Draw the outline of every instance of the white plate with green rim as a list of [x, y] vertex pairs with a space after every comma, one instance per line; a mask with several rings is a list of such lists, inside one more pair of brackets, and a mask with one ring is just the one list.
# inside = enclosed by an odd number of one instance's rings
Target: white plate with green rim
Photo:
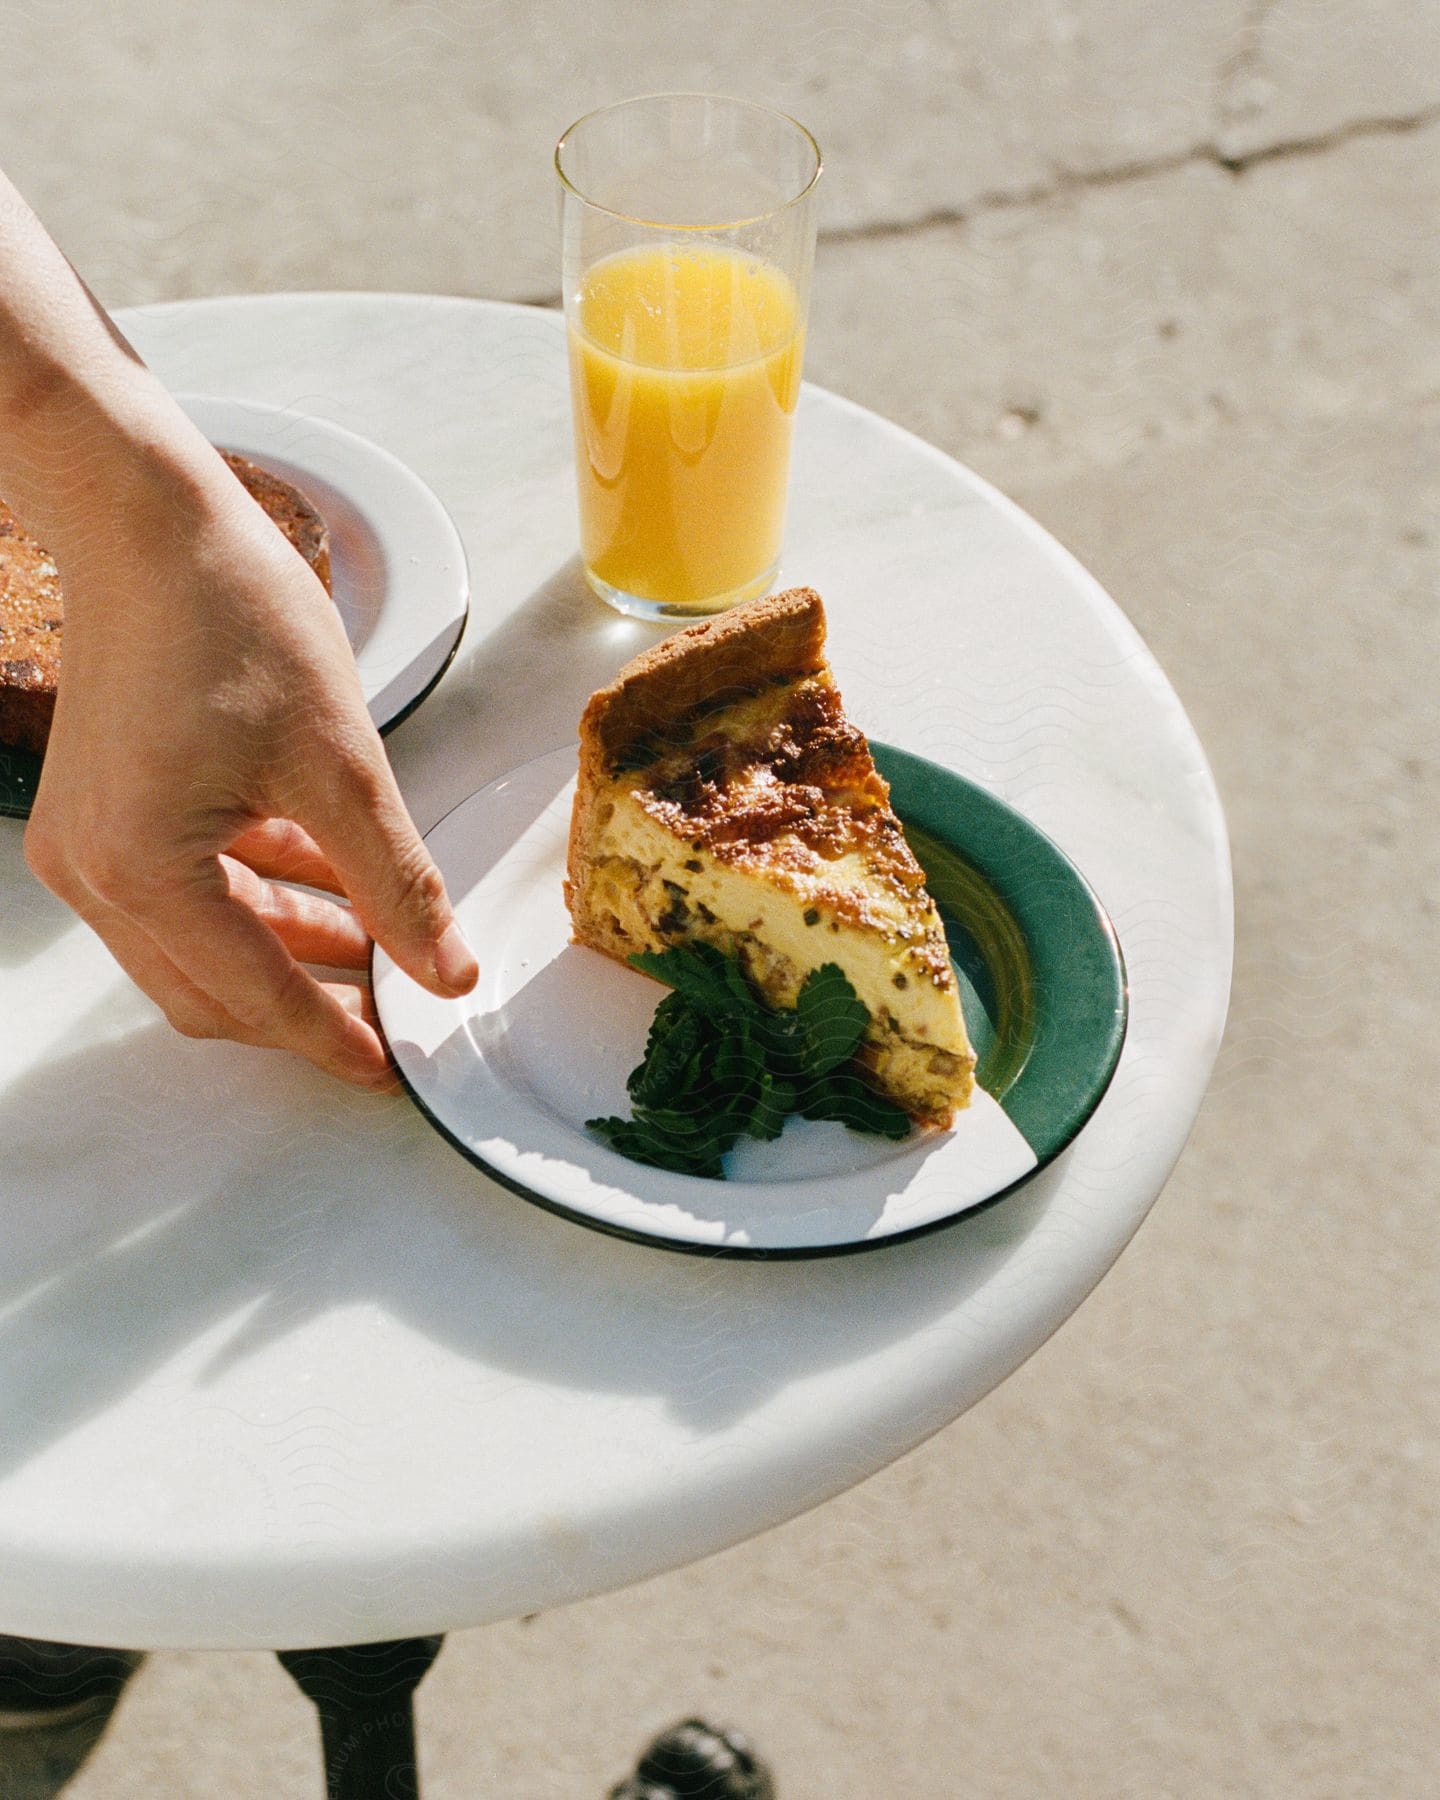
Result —
[[1061, 1153], [1099, 1104], [1119, 1059], [1129, 1008], [1124, 967], [1114, 929], [1093, 891], [1056, 845], [1009, 807], [950, 770], [898, 749], [871, 746], [943, 918], [977, 1060], [977, 1093], [949, 1131], [917, 1129], [898, 1142], [793, 1117], [773, 1143], [744, 1140], [727, 1158], [723, 1182], [630, 1162], [585, 1129], [587, 1118], [629, 1111], [625, 1080], [642, 1055], [661, 985], [571, 941], [562, 888], [576, 761], [573, 746], [537, 758], [478, 791], [433, 827], [426, 840], [483, 969], [476, 990], [456, 1001], [429, 995], [377, 948], [372, 969], [377, 1010], [402, 1080], [421, 1111], [462, 1155], [516, 1193], [590, 1227], [677, 1250], [762, 1257], [807, 1256], [867, 1250], [933, 1230], [1001, 1198]]

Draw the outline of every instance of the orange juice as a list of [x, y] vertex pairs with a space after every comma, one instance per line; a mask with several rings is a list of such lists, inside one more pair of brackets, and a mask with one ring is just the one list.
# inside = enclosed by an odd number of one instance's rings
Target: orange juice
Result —
[[799, 390], [803, 343], [795, 290], [775, 265], [716, 244], [663, 243], [620, 252], [597, 261], [584, 273], [569, 332], [583, 558], [591, 575], [623, 593], [701, 611], [763, 590], [778, 560], [785, 506], [791, 426]]

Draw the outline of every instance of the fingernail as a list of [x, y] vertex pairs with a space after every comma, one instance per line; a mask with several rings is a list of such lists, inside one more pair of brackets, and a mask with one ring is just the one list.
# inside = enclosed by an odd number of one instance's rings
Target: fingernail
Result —
[[452, 920], [435, 947], [435, 966], [437, 977], [443, 985], [457, 992], [467, 992], [478, 978], [479, 968], [478, 961], [463, 935], [457, 923]]

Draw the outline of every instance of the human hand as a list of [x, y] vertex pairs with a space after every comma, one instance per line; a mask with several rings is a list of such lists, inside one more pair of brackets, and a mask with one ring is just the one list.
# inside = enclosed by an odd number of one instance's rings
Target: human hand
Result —
[[[441, 878], [409, 818], [368, 713], [341, 620], [323, 586], [215, 454], [185, 422], [165, 421], [163, 451], [150, 440], [98, 450], [96, 477], [85, 498], [46, 533], [66, 593], [64, 651], [56, 713], [24, 848], [33, 873], [95, 929], [122, 966], [183, 1034], [289, 1049], [344, 1080], [379, 1089], [396, 1085], [363, 983], [319, 978], [302, 964], [343, 971], [364, 969], [372, 936], [418, 981], [442, 996], [468, 991], [479, 971], [454, 922]], [[278, 884], [288, 879], [350, 897], [351, 907]]]

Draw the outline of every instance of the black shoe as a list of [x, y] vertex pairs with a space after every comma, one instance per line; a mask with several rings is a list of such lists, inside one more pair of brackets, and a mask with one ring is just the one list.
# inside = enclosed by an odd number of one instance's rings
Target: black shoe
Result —
[[712, 1727], [701, 1720], [691, 1719], [672, 1727], [653, 1740], [639, 1760], [634, 1775], [612, 1790], [608, 1800], [775, 1800], [775, 1788], [769, 1771], [756, 1757], [745, 1735], [733, 1729]]
[[21, 1638], [0, 1636], [0, 1731], [38, 1729], [66, 1725], [110, 1709], [142, 1658], [138, 1653]]

